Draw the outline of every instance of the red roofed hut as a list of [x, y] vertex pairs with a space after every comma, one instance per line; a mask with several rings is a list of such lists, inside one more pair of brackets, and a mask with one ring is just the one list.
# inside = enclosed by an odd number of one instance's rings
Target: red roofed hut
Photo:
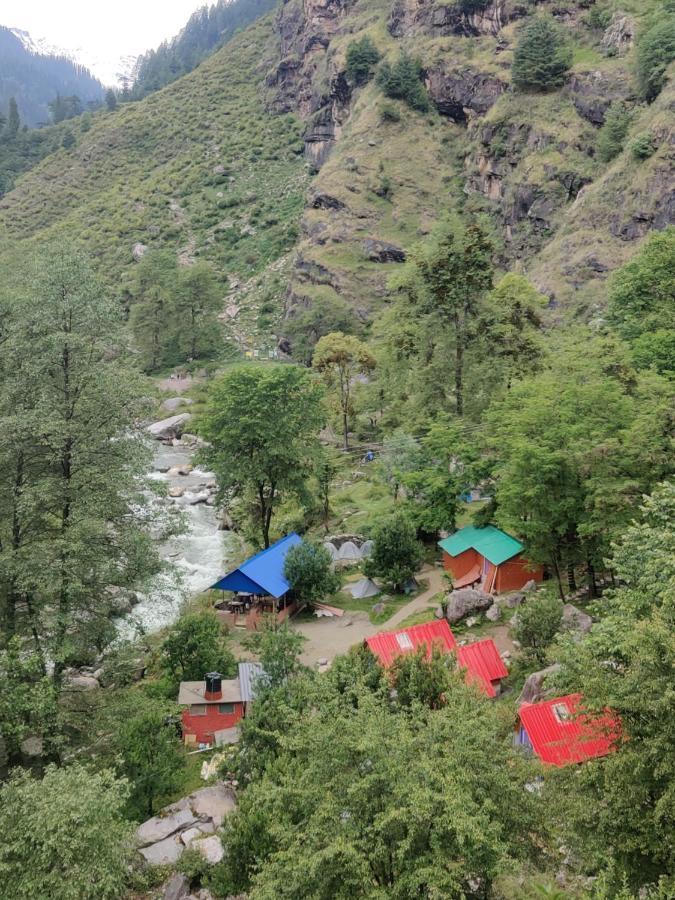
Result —
[[493, 698], [497, 696], [501, 687], [501, 680], [508, 676], [508, 671], [493, 640], [488, 638], [456, 648], [458, 665], [466, 670], [467, 674], [466, 679], [468, 683], [474, 683], [489, 697]]
[[389, 667], [400, 654], [415, 651], [421, 646], [426, 647], [428, 659], [431, 655], [433, 646], [438, 646], [442, 652], [450, 652], [456, 648], [456, 641], [447, 620], [443, 619], [434, 622], [422, 624], [391, 632], [380, 632], [366, 639], [365, 643], [384, 667]]
[[438, 543], [443, 551], [444, 568], [452, 574], [454, 589], [475, 585], [489, 593], [502, 593], [521, 589], [530, 579], [539, 582], [543, 580], [543, 567], [529, 562], [523, 554], [524, 544], [494, 526], [481, 527], [466, 526]]
[[518, 743], [523, 746], [529, 746], [544, 763], [560, 767], [573, 763], [579, 763], [606, 755], [616, 750], [621, 731], [620, 720], [608, 710], [604, 714], [591, 716], [584, 713], [582, 694], [573, 694], [534, 704], [523, 704], [520, 709], [520, 729], [518, 735]]
[[421, 646], [426, 647], [426, 657], [430, 658], [434, 645], [444, 653], [456, 652], [459, 667], [465, 669], [467, 683], [476, 683], [488, 697], [495, 697], [499, 691], [501, 679], [508, 675], [508, 671], [492, 639], [486, 639], [459, 648], [448, 622], [444, 619], [391, 632], [380, 632], [366, 639], [365, 643], [381, 664], [388, 669], [401, 654], [415, 651]]

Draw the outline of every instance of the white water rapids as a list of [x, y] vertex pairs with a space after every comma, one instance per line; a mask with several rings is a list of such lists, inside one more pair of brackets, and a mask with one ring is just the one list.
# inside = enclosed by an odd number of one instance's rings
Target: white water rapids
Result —
[[119, 620], [120, 637], [132, 638], [139, 632], [154, 632], [170, 624], [178, 618], [181, 606], [186, 599], [206, 589], [227, 571], [228, 552], [238, 540], [228, 532], [219, 531], [216, 509], [204, 503], [192, 504], [188, 501], [204, 491], [207, 483], [214, 480], [213, 474], [197, 468], [185, 476], [168, 474], [168, 469], [191, 463], [193, 454], [190, 450], [157, 442], [151, 478], [165, 483], [169, 488], [175, 485], [185, 490], [183, 496], [176, 499], [167, 498], [164, 502], [178, 506], [187, 518], [185, 532], [159, 544], [160, 556], [169, 563], [173, 573], [160, 575], [130, 614]]

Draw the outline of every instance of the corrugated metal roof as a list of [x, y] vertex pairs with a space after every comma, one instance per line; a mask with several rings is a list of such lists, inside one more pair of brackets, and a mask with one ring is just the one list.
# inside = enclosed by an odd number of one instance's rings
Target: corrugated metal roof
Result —
[[484, 693], [491, 697], [496, 697], [496, 692], [491, 682], [507, 677], [508, 671], [493, 640], [488, 638], [467, 645], [458, 647], [457, 652], [458, 665], [467, 670], [466, 680], [477, 684]]
[[523, 551], [524, 547], [522, 543], [494, 526], [479, 528], [472, 526], [466, 526], [447, 538], [439, 542], [439, 546], [447, 553], [454, 557], [471, 548], [475, 550], [487, 559], [494, 565], [499, 565], [509, 559]]
[[592, 758], [601, 757], [615, 750], [620, 733], [620, 720], [608, 710], [604, 715], [592, 716], [583, 714], [582, 694], [573, 694], [534, 704], [522, 704], [519, 713], [521, 722], [526, 731], [535, 752], [543, 762], [557, 766], [582, 762]]
[[262, 665], [258, 663], [250, 662], [240, 662], [238, 665], [238, 670], [241, 693], [241, 697], [244, 702], [252, 702], [255, 698], [255, 685], [256, 681], [264, 672]]
[[431, 655], [432, 646], [436, 645], [446, 652], [452, 651], [457, 645], [447, 620], [443, 619], [435, 622], [422, 624], [391, 632], [380, 632], [366, 639], [367, 646], [385, 667], [389, 667], [400, 653], [415, 651], [418, 647], [423, 646], [427, 647], [427, 656]]
[[290, 548], [302, 542], [301, 538], [295, 533], [291, 533], [251, 558], [213, 585], [211, 589], [246, 592], [264, 595], [269, 595], [275, 598], [281, 597], [289, 591], [290, 586], [284, 575], [285, 558]]

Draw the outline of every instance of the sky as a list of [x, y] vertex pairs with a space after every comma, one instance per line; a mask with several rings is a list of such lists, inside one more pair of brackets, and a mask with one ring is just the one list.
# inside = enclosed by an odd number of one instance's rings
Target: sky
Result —
[[0, 0], [0, 25], [28, 31], [34, 39], [45, 39], [49, 44], [71, 51], [78, 51], [78, 59], [94, 70], [94, 74], [109, 83], [117, 60], [127, 56], [136, 56], [176, 34], [195, 10], [206, 4], [208, 0]]

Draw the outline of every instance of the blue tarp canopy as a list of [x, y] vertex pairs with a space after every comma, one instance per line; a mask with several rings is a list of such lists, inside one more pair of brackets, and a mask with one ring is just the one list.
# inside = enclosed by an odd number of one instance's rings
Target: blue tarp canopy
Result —
[[284, 576], [284, 566], [286, 555], [290, 548], [302, 542], [301, 538], [296, 533], [292, 533], [251, 558], [213, 585], [210, 589], [217, 590], [230, 591], [272, 596], [277, 599], [285, 595], [291, 587]]

